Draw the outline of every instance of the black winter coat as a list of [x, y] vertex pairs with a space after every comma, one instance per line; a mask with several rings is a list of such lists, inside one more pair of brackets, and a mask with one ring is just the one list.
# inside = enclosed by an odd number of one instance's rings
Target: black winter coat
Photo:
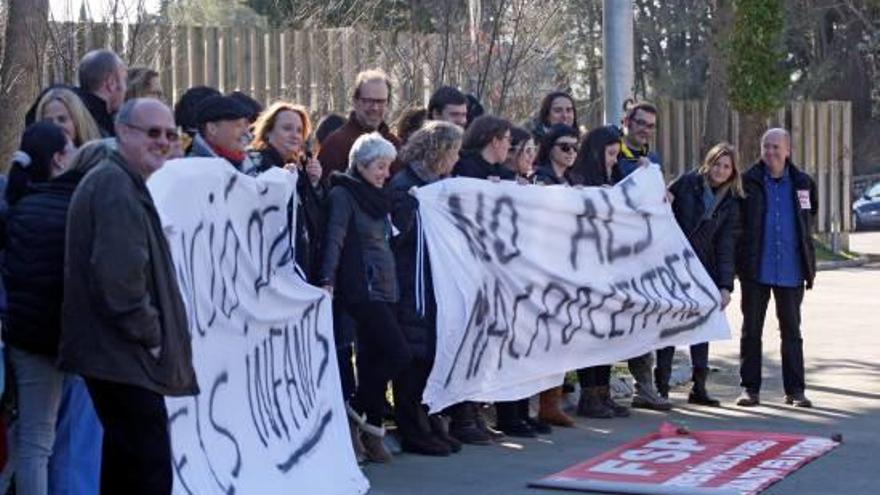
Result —
[[436, 342], [436, 304], [431, 272], [426, 243], [422, 239], [422, 274], [418, 270], [417, 261], [419, 242], [419, 226], [417, 222], [418, 200], [409, 193], [411, 188], [427, 185], [426, 181], [420, 178], [408, 164], [395, 175], [390, 184], [392, 195], [392, 220], [399, 232], [392, 245], [395, 256], [398, 281], [401, 294], [397, 309], [398, 321], [415, 356], [422, 358], [433, 359]]
[[[321, 183], [316, 187], [312, 186], [306, 173], [301, 171], [298, 176], [296, 188], [298, 202], [296, 212], [295, 251], [296, 261], [307, 277], [307, 282], [316, 283], [319, 275], [319, 262], [325, 217], [324, 191]], [[285, 161], [273, 147], [269, 147], [252, 155], [252, 159], [255, 164], [254, 176], [273, 167], [285, 167]]]
[[551, 164], [548, 163], [540, 166], [536, 169], [533, 178], [533, 182], [536, 184], [547, 185], [568, 185], [570, 186], [582, 184], [584, 183], [584, 179], [570, 169], [565, 171], [562, 180], [557, 176]]
[[707, 218], [703, 199], [705, 178], [694, 171], [685, 174], [670, 185], [669, 189], [673, 196], [672, 210], [679, 225], [687, 237], [696, 254], [717, 286], [732, 292], [735, 272], [735, 257], [736, 239], [739, 229], [739, 202], [728, 189], [711, 215]]
[[68, 209], [72, 195], [83, 174], [76, 171], [70, 171], [50, 181], [32, 185], [27, 194], [9, 208], [5, 233], [6, 253], [3, 265], [3, 277], [7, 288], [8, 318], [3, 330], [4, 342], [23, 350], [53, 357], [57, 355], [61, 325], [61, 309], [63, 296], [65, 235]]
[[328, 197], [329, 209], [319, 281], [321, 286], [329, 285], [334, 287], [335, 293], [341, 300], [348, 303], [378, 302], [397, 303], [399, 296], [394, 258], [390, 245], [392, 233], [390, 215], [379, 217], [372, 216], [343, 182], [348, 181], [359, 181], [365, 184], [362, 179], [346, 174], [334, 173], [330, 180], [332, 187]]
[[516, 174], [502, 164], [491, 164], [483, 158], [480, 152], [471, 152], [463, 152], [453, 170], [452, 175], [456, 177], [466, 177], [482, 179], [488, 179], [489, 177], [496, 176], [503, 180], [516, 180]]
[[94, 94], [81, 88], [76, 88], [75, 91], [95, 121], [103, 138], [115, 137], [114, 116], [107, 109], [107, 105], [106, 101]]
[[[740, 217], [742, 222], [742, 234], [739, 239], [737, 251], [737, 274], [742, 280], [755, 281], [759, 278], [762, 260], [765, 217], [766, 213], [765, 176], [766, 165], [760, 160], [743, 175], [743, 186], [746, 197], [741, 201]], [[802, 270], [807, 290], [812, 288], [816, 272], [816, 258], [812, 234], [818, 209], [818, 197], [815, 183], [811, 177], [799, 169], [791, 162], [787, 161], [792, 183], [792, 200], [795, 205], [797, 220], [796, 224], [802, 257]], [[804, 191], [810, 198], [810, 208], [802, 208], [797, 196], [799, 191]]]

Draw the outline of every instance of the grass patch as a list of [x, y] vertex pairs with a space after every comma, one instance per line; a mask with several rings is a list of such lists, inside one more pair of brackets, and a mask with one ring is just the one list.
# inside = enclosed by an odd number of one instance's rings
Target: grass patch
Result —
[[840, 252], [836, 253], [831, 250], [829, 245], [819, 240], [814, 238], [814, 242], [817, 260], [818, 261], [842, 261], [858, 259], [859, 255], [850, 251], [844, 250]]

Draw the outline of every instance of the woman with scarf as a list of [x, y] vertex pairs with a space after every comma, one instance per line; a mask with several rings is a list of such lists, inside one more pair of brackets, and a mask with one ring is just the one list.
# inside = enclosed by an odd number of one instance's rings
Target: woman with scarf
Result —
[[391, 455], [383, 443], [385, 431], [383, 426], [384, 400], [387, 383], [409, 364], [413, 356], [395, 313], [395, 305], [399, 299], [399, 289], [391, 243], [393, 228], [391, 221], [392, 201], [390, 191], [384, 187], [397, 154], [393, 144], [375, 132], [360, 136], [354, 143], [349, 153], [349, 167], [345, 173], [334, 173], [330, 179], [329, 210], [319, 281], [326, 291], [339, 301], [356, 322], [358, 385], [353, 397], [347, 406], [350, 419], [353, 446], [358, 457], [374, 462], [391, 462]]
[[[726, 143], [719, 143], [708, 152], [702, 164], [697, 170], [686, 173], [669, 186], [673, 212], [678, 223], [702, 263], [720, 291], [722, 308], [729, 304], [734, 282], [736, 234], [738, 230], [739, 199], [744, 197], [741, 175], [737, 165], [735, 148]], [[693, 386], [688, 398], [688, 403], [718, 407], [721, 403], [709, 395], [706, 389], [706, 382], [708, 374], [708, 343], [700, 343], [690, 346]], [[657, 390], [664, 397], [668, 397], [674, 347], [667, 347], [657, 351], [657, 365], [654, 372]]]

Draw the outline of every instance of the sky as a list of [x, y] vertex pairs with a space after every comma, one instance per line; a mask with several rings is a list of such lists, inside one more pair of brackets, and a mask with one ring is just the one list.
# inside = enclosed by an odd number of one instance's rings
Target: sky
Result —
[[55, 20], [73, 20], [77, 19], [82, 4], [85, 2], [94, 19], [104, 19], [115, 1], [119, 6], [120, 10], [129, 10], [134, 16], [138, 3], [142, 1], [148, 12], [153, 12], [157, 10], [160, 2], [157, 0], [49, 0], [50, 13]]

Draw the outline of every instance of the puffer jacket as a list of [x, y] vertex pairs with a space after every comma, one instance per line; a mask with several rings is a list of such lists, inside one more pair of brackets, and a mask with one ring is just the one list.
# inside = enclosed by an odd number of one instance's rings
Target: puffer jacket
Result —
[[390, 210], [384, 216], [376, 217], [367, 212], [347, 186], [357, 186], [357, 184], [343, 184], [347, 181], [359, 181], [361, 185], [366, 184], [362, 179], [349, 174], [334, 173], [330, 180], [332, 188], [328, 196], [329, 208], [319, 282], [323, 286], [329, 285], [334, 287], [335, 295], [347, 303], [378, 302], [397, 303], [399, 294], [394, 258], [390, 244], [392, 229]]
[[83, 174], [77, 171], [70, 171], [50, 181], [32, 185], [27, 194], [8, 209], [5, 236], [6, 252], [3, 264], [3, 276], [7, 289], [8, 311], [6, 324], [3, 329], [3, 342], [26, 351], [53, 357], [57, 355], [61, 321], [61, 309], [63, 294], [65, 231], [69, 204], [72, 195]]
[[728, 190], [719, 201], [711, 215], [707, 217], [703, 197], [706, 185], [704, 177], [693, 171], [685, 174], [671, 184], [669, 188], [674, 197], [672, 209], [679, 226], [685, 234], [698, 257], [717, 286], [732, 292], [735, 272], [735, 256], [736, 240], [739, 230], [739, 200]]

